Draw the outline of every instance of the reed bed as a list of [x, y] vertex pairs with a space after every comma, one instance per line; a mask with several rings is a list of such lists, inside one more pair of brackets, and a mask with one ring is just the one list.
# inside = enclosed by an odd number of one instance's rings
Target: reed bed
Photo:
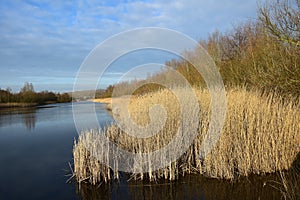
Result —
[[[131, 118], [137, 125], [146, 126], [150, 121], [149, 114], [149, 108], [158, 104], [165, 108], [166, 120], [162, 129], [156, 134], [149, 138], [137, 138], [125, 133], [117, 125], [113, 124], [102, 130], [83, 131], [75, 142], [73, 151], [74, 161], [74, 173], [78, 182], [87, 181], [93, 184], [109, 181], [113, 179], [120, 179], [117, 159], [108, 159], [110, 148], [106, 146], [101, 146], [100, 138], [103, 134], [120, 147], [136, 154], [140, 154], [152, 152], [161, 148], [169, 143], [180, 126], [182, 116], [192, 123], [188, 126], [197, 127], [198, 134], [189, 148], [180, 158], [170, 163], [164, 168], [157, 170], [151, 170], [151, 157], [147, 166], [141, 165], [137, 162], [133, 164], [131, 178], [138, 180], [146, 179], [152, 181], [160, 179], [174, 180], [185, 174], [196, 173], [211, 177], [222, 179], [233, 179], [240, 176], [247, 176], [251, 174], [264, 174], [288, 169], [292, 164], [297, 154], [300, 150], [300, 105], [299, 100], [284, 100], [274, 94], [262, 94], [257, 91], [248, 91], [243, 88], [227, 90], [227, 111], [225, 124], [220, 138], [216, 145], [210, 153], [204, 160], [199, 158], [199, 152], [203, 139], [208, 128], [210, 117], [210, 95], [206, 89], [195, 89], [201, 111], [197, 114], [193, 109], [187, 107], [180, 114], [180, 106], [175, 95], [166, 89], [153, 93], [131, 98], [129, 108]], [[94, 156], [94, 151], [105, 160], [114, 162], [114, 168], [110, 168], [102, 163]], [[185, 95], [186, 105], [190, 104], [190, 99], [184, 88], [177, 88], [180, 94]], [[164, 158], [172, 156], [172, 151], [161, 155], [161, 163]], [[122, 108], [118, 119], [122, 121]], [[157, 108], [150, 112], [160, 112]], [[196, 116], [200, 116], [199, 120], [195, 121]], [[175, 148], [180, 148], [180, 142]], [[147, 172], [142, 174], [143, 168]], [[189, 127], [182, 127], [188, 130]]]

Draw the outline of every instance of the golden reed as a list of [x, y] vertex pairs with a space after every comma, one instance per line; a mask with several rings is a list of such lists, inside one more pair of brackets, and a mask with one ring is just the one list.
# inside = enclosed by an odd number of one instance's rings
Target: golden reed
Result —
[[[159, 179], [173, 180], [187, 173], [198, 173], [210, 177], [226, 179], [232, 179], [237, 176], [247, 176], [251, 174], [265, 174], [288, 169], [292, 164], [297, 154], [300, 150], [300, 105], [299, 100], [284, 100], [274, 94], [264, 95], [257, 91], [248, 91], [242, 88], [227, 90], [227, 114], [221, 137], [209, 155], [203, 161], [199, 157], [199, 150], [209, 124], [210, 114], [210, 95], [206, 89], [195, 89], [201, 109], [200, 120], [197, 124], [199, 134], [190, 147], [179, 159], [160, 170], [152, 171], [150, 165], [148, 173], [132, 173], [132, 179], [148, 179], [152, 181]], [[180, 121], [180, 106], [175, 96], [165, 88], [164, 90], [141, 96], [135, 96], [130, 99], [129, 111], [132, 118], [138, 125], [145, 125], [149, 123], [149, 107], [158, 104], [164, 107], [167, 113], [166, 123], [160, 132], [150, 138], [144, 139], [137, 139], [125, 133], [113, 124], [102, 130], [94, 130], [83, 132], [75, 142], [73, 151], [74, 161], [74, 173], [78, 182], [85, 180], [93, 184], [107, 182], [112, 179], [119, 179], [118, 163], [115, 163], [115, 169], [111, 169], [98, 161], [91, 151], [97, 151], [100, 156], [107, 157], [109, 150], [104, 146], [99, 146], [99, 134], [105, 134], [114, 142], [124, 149], [139, 154], [158, 150], [169, 142], [178, 129]], [[181, 92], [185, 92], [185, 88], [178, 88]], [[194, 117], [187, 113], [186, 117]], [[186, 96], [187, 101], [190, 96]]]

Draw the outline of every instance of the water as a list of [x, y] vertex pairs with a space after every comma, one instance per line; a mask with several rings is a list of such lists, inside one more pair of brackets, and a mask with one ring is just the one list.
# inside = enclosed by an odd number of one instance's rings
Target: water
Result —
[[[65, 184], [68, 177], [64, 176], [69, 173], [69, 167], [68, 163], [72, 161], [72, 150], [74, 139], [78, 135], [73, 121], [72, 108], [72, 103], [59, 104], [41, 107], [37, 109], [33, 108], [28, 109], [9, 109], [1, 110], [0, 115], [0, 199], [80, 199], [76, 192], [75, 184]], [[98, 120], [103, 124], [107, 122], [111, 119], [105, 110], [105, 105], [96, 103]], [[88, 119], [90, 114], [83, 111], [87, 103], [80, 103], [82, 110], [82, 115]]]
[[[265, 176], [261, 177], [257, 176], [253, 176], [246, 178], [242, 178], [237, 182], [233, 183], [206, 178], [196, 175], [190, 175], [173, 182], [164, 181], [160, 181], [154, 184], [146, 182], [127, 182], [127, 176], [120, 180], [122, 181], [95, 187], [89, 185], [83, 184], [79, 187], [74, 182], [70, 183], [66, 183], [67, 177], [66, 175], [70, 173], [69, 162], [72, 162], [72, 151], [74, 140], [78, 135], [74, 124], [72, 112], [72, 104], [66, 103], [34, 108], [20, 109], [0, 109], [0, 199], [44, 199], [120, 199], [220, 199], [281, 199], [280, 192], [274, 188], [277, 177], [276, 175]], [[100, 124], [104, 125], [112, 120], [109, 114], [106, 112], [104, 104], [95, 104], [97, 112], [97, 116]], [[78, 103], [83, 118], [88, 119], [91, 117], [91, 113], [85, 112], [85, 108], [90, 102]]]

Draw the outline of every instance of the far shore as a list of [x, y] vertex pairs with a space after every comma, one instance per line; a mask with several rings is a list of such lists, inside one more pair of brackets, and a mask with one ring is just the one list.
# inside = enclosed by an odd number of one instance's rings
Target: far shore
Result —
[[4, 103], [0, 103], [0, 109], [3, 108], [25, 108], [36, 107], [44, 105], [47, 105], [59, 103], [60, 102], [49, 101], [48, 102], [40, 103], [26, 103], [22, 102], [24, 103], [14, 102]]
[[34, 107], [40, 105], [37, 103], [20, 103], [12, 102], [10, 103], [0, 103], [0, 108], [7, 108], [22, 107]]

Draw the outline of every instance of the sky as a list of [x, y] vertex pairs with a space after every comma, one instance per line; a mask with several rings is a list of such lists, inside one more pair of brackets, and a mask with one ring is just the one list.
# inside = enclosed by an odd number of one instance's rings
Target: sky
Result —
[[[256, 19], [257, 1], [253, 0], [244, 1], [236, 0], [178, 0], [174, 1], [160, 0], [145, 0], [141, 1], [129, 0], [116, 1], [112, 0], [77, 0], [73, 1], [49, 0], [26, 0], [22, 1], [16, 0], [0, 0], [0, 88], [5, 89], [9, 86], [14, 92], [18, 92], [25, 81], [33, 83], [36, 91], [49, 90], [59, 92], [72, 91], [76, 75], [86, 56], [100, 43], [115, 34], [135, 28], [146, 27], [157, 27], [173, 29], [189, 36], [195, 40], [204, 39], [211, 33], [217, 29], [222, 32], [230, 30], [234, 25], [249, 20]], [[101, 87], [105, 87], [116, 82], [118, 78], [124, 71], [124, 65], [130, 65], [134, 57], [130, 57], [120, 62], [105, 74]], [[143, 59], [142, 54], [134, 58]], [[137, 73], [135, 79], [140, 77]], [[145, 61], [150, 62], [148, 57]], [[168, 54], [165, 59], [169, 59]]]

